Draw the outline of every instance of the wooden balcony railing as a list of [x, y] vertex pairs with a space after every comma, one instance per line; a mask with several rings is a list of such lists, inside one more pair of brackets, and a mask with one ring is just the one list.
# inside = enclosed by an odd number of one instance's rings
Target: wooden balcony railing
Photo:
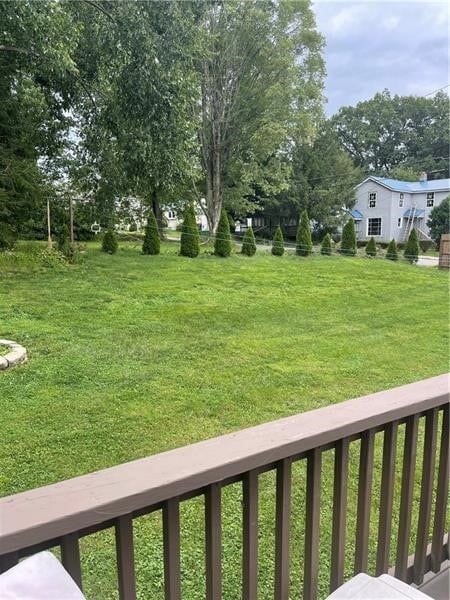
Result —
[[[260, 473], [272, 470], [276, 473], [275, 527], [275, 599], [284, 600], [289, 598], [292, 466], [295, 461], [306, 461], [305, 548], [303, 570], [303, 599], [314, 599], [317, 595], [319, 560], [319, 539], [321, 527], [331, 527], [330, 590], [337, 588], [344, 580], [348, 492], [349, 448], [356, 443], [360, 448], [354, 569], [355, 573], [367, 570], [375, 437], [382, 436], [381, 487], [375, 573], [381, 574], [393, 567], [396, 577], [420, 585], [427, 570], [438, 572], [448, 556], [448, 540], [445, 536], [449, 465], [449, 391], [447, 374], [308, 412], [37, 489], [0, 499], [0, 571], [12, 567], [20, 558], [40, 550], [60, 546], [63, 564], [78, 584], [82, 586], [79, 539], [106, 528], [114, 528], [117, 560], [117, 582], [120, 598], [129, 600], [137, 597], [133, 543], [133, 519], [155, 511], [162, 511], [165, 597], [171, 600], [181, 599], [180, 550], [180, 503], [200, 495], [205, 497], [205, 533], [206, 595], [209, 600], [222, 598], [221, 491], [226, 486], [241, 481], [243, 494], [242, 569], [242, 597], [246, 600], [256, 599], [258, 586], [258, 486]], [[333, 523], [320, 523], [322, 459], [327, 452], [334, 453]], [[412, 532], [411, 521], [416, 462], [419, 466], [420, 487], [417, 526]], [[404, 438], [400, 490], [394, 483], [398, 432], [401, 427]], [[394, 498], [395, 493], [400, 495], [396, 548], [391, 549]], [[408, 552], [411, 541], [415, 544], [414, 558]], [[423, 442], [418, 434], [424, 424]], [[394, 552], [395, 560], [392, 565], [389, 558]]]

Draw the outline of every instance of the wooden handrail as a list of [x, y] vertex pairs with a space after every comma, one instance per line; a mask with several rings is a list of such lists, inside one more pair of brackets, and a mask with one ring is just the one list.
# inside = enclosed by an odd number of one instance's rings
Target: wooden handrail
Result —
[[0, 499], [0, 556], [75, 532], [145, 508], [265, 466], [289, 457], [293, 457], [337, 441], [446, 404], [449, 399], [449, 376], [445, 374], [436, 377], [358, 398], [236, 432], [61, 482]]

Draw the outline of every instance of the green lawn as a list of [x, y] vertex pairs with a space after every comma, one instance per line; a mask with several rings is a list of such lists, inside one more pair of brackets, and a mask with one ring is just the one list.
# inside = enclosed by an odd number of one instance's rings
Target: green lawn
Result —
[[[0, 336], [26, 345], [30, 361], [24, 366], [0, 373], [2, 417], [0, 424], [0, 492], [7, 495], [245, 427], [445, 372], [448, 368], [448, 280], [445, 272], [377, 259], [333, 257], [279, 258], [261, 253], [252, 259], [236, 255], [224, 260], [205, 253], [195, 260], [177, 257], [177, 244], [165, 243], [161, 257], [141, 256], [138, 245], [124, 243], [116, 256], [104, 255], [91, 243], [82, 264], [41, 268], [38, 260], [28, 273], [22, 261], [0, 256]], [[142, 599], [162, 599], [160, 516], [142, 518], [135, 528], [138, 577]], [[188, 599], [205, 597], [202, 569], [203, 538], [199, 498], [183, 506], [183, 589]], [[112, 536], [109, 531], [82, 541], [87, 597], [114, 598]], [[240, 529], [240, 488], [236, 484], [224, 492], [224, 599], [239, 599]], [[271, 598], [273, 578], [273, 476], [263, 475], [261, 498], [261, 598]], [[293, 592], [299, 592], [302, 551], [303, 464], [294, 468]], [[321, 595], [325, 595], [329, 549], [332, 478], [332, 453], [328, 453], [323, 466], [324, 493]], [[356, 493], [357, 448], [351, 467], [350, 497]], [[354, 501], [349, 502], [349, 528], [354, 524]], [[376, 536], [376, 497], [372, 530]], [[376, 493], [380, 470], [376, 468]]]

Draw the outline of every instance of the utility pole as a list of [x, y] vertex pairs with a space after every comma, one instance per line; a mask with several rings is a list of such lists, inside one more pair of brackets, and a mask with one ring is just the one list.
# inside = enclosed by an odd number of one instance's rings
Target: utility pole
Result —
[[48, 196], [47, 198], [47, 218], [48, 238], [48, 249], [51, 250], [52, 248], [51, 226], [50, 207], [50, 201]]
[[72, 196], [70, 196], [69, 203], [69, 210], [70, 230], [70, 239], [72, 245], [74, 242], [74, 233], [73, 212], [73, 201]]

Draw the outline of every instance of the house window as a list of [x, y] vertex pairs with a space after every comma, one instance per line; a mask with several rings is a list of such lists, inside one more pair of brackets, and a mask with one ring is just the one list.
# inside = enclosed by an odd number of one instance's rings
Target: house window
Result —
[[430, 192], [432, 193], [427, 193], [427, 207], [433, 207], [434, 205], [434, 192]]
[[170, 219], [174, 219], [175, 217], [175, 212], [171, 210], [169, 210], [168, 213], [168, 218]]
[[404, 194], [402, 193], [400, 193], [399, 200], [399, 207], [403, 207], [404, 203]]
[[398, 218], [398, 228], [401, 228], [402, 224], [402, 218], [400, 218], [402, 217]]
[[370, 236], [379, 236], [381, 235], [382, 227], [382, 219], [380, 218], [369, 218], [368, 221], [367, 235]]
[[376, 207], [376, 203], [377, 193], [375, 192], [371, 192], [369, 193], [368, 202], [368, 207], [370, 208], [374, 208]]

